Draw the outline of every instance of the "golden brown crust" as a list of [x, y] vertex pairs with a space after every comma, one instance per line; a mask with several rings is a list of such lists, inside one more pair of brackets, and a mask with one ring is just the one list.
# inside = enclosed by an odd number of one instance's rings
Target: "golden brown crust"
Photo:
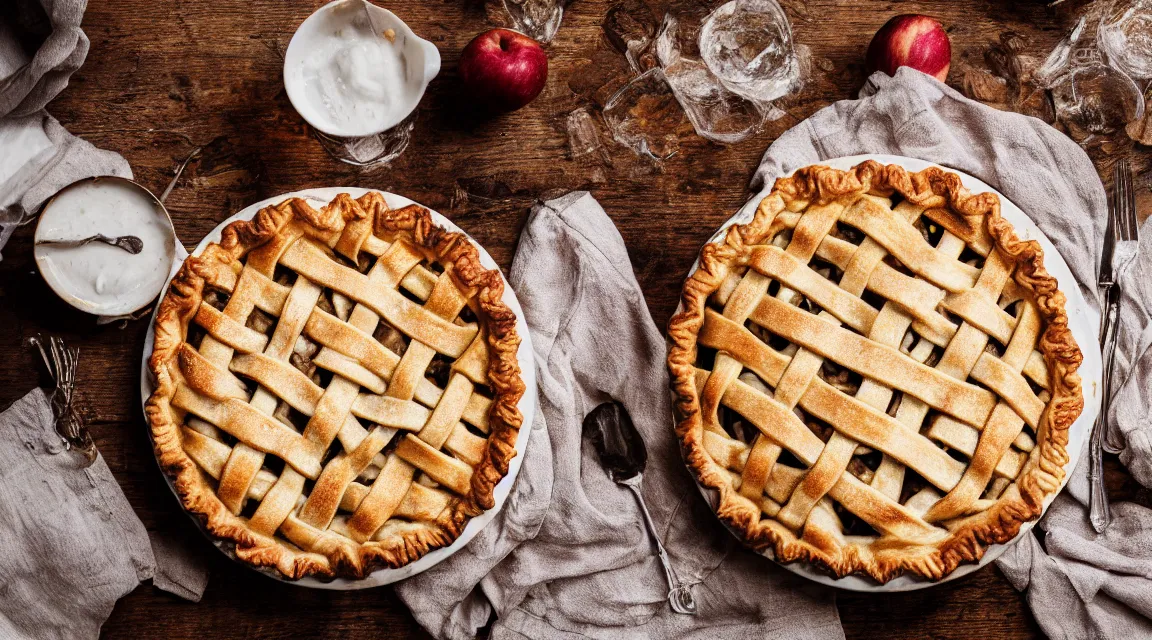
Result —
[[[838, 577], [861, 572], [883, 583], [907, 571], [937, 581], [952, 572], [960, 563], [980, 560], [989, 544], [1004, 543], [1016, 536], [1022, 524], [1041, 516], [1044, 500], [1059, 489], [1067, 461], [1068, 430], [1083, 408], [1081, 381], [1076, 371], [1083, 357], [1068, 327], [1064, 294], [1057, 289], [1057, 281], [1044, 270], [1042, 249], [1037, 242], [1018, 240], [1010, 223], [1001, 217], [999, 199], [992, 193], [971, 195], [956, 174], [932, 167], [913, 174], [896, 165], [885, 165], [869, 160], [846, 172], [819, 165], [800, 169], [791, 177], [778, 179], [772, 191], [762, 200], [752, 221], [729, 228], [723, 240], [703, 246], [698, 269], [686, 280], [682, 294], [682, 309], [669, 324], [670, 349], [668, 359], [678, 421], [676, 430], [686, 462], [702, 485], [718, 492], [717, 516], [755, 550], [772, 549], [780, 562], [805, 561], [823, 567]], [[1015, 268], [1013, 279], [1033, 299], [1046, 326], [1037, 345], [1049, 368], [1051, 399], [1037, 429], [1036, 444], [1012, 490], [1004, 493], [989, 509], [948, 521], [949, 536], [929, 544], [890, 543], [869, 545], [843, 544], [810, 530], [800, 536], [770, 517], [761, 517], [760, 507], [737, 492], [730, 475], [703, 447], [704, 430], [696, 378], [697, 337], [703, 324], [706, 303], [749, 249], [778, 233], [775, 221], [778, 211], [802, 211], [810, 202], [823, 203], [866, 195], [898, 195], [928, 209], [924, 214], [971, 245], [990, 236], [995, 248]]]
[[[391, 211], [377, 191], [355, 199], [342, 193], [329, 205], [317, 210], [298, 197], [261, 209], [251, 221], [235, 221], [223, 229], [220, 242], [211, 244], [198, 256], [189, 258], [173, 279], [168, 292], [160, 302], [155, 323], [155, 346], [148, 363], [157, 385], [145, 408], [160, 466], [170, 477], [185, 509], [199, 517], [210, 535], [234, 545], [235, 557], [254, 566], [274, 568], [289, 579], [343, 577], [361, 579], [380, 567], [398, 568], [458, 539], [469, 519], [493, 507], [495, 487], [507, 474], [523, 418], [517, 405], [525, 389], [517, 359], [520, 340], [516, 331], [516, 315], [503, 303], [504, 280], [498, 271], [484, 268], [476, 249], [463, 234], [446, 230], [436, 224], [428, 210], [415, 204]], [[488, 381], [493, 394], [487, 444], [471, 478], [471, 493], [463, 499], [457, 499], [433, 522], [401, 527], [382, 540], [357, 544], [339, 534], [320, 532], [313, 548], [323, 552], [308, 552], [282, 540], [254, 532], [243, 518], [233, 515], [221, 502], [206, 476], [183, 448], [181, 426], [174, 418], [171, 401], [177, 389], [178, 359], [191, 321], [202, 303], [205, 284], [234, 274], [239, 262], [257, 249], [279, 256], [293, 240], [304, 234], [347, 254], [349, 235], [340, 231], [355, 226], [386, 240], [403, 239], [413, 244], [431, 260], [447, 266], [464, 290], [475, 290], [477, 317], [486, 336], [489, 354]]]

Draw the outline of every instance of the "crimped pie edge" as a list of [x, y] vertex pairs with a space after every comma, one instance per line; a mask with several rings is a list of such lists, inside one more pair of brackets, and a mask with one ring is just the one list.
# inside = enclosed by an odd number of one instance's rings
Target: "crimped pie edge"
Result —
[[[1068, 326], [1065, 295], [1058, 290], [1057, 281], [1044, 269], [1042, 248], [1036, 241], [1018, 239], [1010, 222], [1001, 217], [999, 198], [993, 193], [970, 194], [956, 174], [934, 166], [913, 174], [902, 167], [866, 160], [846, 172], [818, 164], [799, 169], [792, 176], [778, 179], [771, 192], [762, 199], [750, 223], [732, 226], [721, 240], [702, 247], [698, 268], [685, 282], [681, 298], [682, 310], [670, 320], [668, 360], [682, 454], [700, 485], [718, 491], [717, 516], [749, 546], [760, 551], [771, 547], [780, 562], [805, 561], [824, 568], [837, 577], [861, 572], [883, 584], [907, 571], [937, 582], [963, 562], [979, 561], [988, 545], [1008, 542], [1017, 535], [1023, 524], [1042, 515], [1044, 499], [1058, 491], [1065, 474], [1069, 428], [1080, 414], [1084, 404], [1080, 377], [1076, 372], [1083, 358]], [[952, 215], [953, 230], [961, 230], [972, 223], [967, 218], [980, 217], [1000, 254], [1016, 265], [1012, 278], [1031, 294], [1046, 325], [1037, 346], [1049, 369], [1052, 396], [1037, 433], [1037, 444], [1016, 481], [1021, 491], [1018, 500], [1000, 499], [991, 509], [966, 517], [937, 545], [910, 545], [877, 551], [856, 545], [839, 545], [829, 539], [819, 546], [799, 537], [770, 517], [760, 518], [760, 509], [738, 493], [725, 470], [705, 451], [699, 400], [695, 384], [696, 343], [708, 297], [720, 286], [740, 251], [763, 240], [776, 213], [798, 203], [811, 200], [827, 201], [867, 193], [897, 193], [919, 205], [934, 199]]]
[[[151, 428], [156, 456], [163, 471], [169, 476], [184, 508], [199, 518], [210, 535], [233, 544], [236, 558], [255, 567], [275, 568], [287, 579], [344, 577], [361, 580], [378, 568], [397, 568], [411, 563], [433, 550], [450, 545], [461, 534], [469, 519], [493, 507], [495, 486], [507, 474], [523, 419], [517, 405], [525, 389], [517, 357], [520, 339], [516, 332], [516, 314], [502, 301], [504, 282], [500, 272], [483, 267], [477, 250], [463, 233], [448, 231], [436, 224], [428, 210], [415, 204], [393, 210], [387, 207], [380, 192], [370, 191], [356, 200], [343, 193], [318, 210], [296, 197], [260, 209], [251, 220], [236, 220], [222, 229], [220, 241], [209, 244], [199, 256], [189, 257], [178, 271], [160, 303], [155, 322], [155, 346], [147, 363], [157, 385], [145, 405], [145, 414]], [[436, 521], [384, 541], [337, 544], [328, 555], [301, 550], [295, 546], [255, 532], [222, 504], [201, 470], [182, 448], [179, 424], [172, 419], [170, 403], [177, 386], [169, 370], [202, 299], [205, 275], [215, 269], [227, 269], [254, 249], [276, 238], [291, 222], [303, 223], [312, 235], [335, 242], [346, 223], [371, 215], [374, 235], [402, 238], [428, 252], [440, 263], [453, 265], [453, 273], [466, 288], [475, 288], [489, 347], [489, 381], [494, 394], [489, 421], [490, 433], [482, 459], [473, 472], [469, 497], [455, 500]]]

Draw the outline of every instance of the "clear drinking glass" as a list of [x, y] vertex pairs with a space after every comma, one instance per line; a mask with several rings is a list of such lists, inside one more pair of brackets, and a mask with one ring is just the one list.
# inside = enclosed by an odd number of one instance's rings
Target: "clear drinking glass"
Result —
[[638, 155], [658, 161], [666, 160], [679, 152], [678, 126], [683, 120], [684, 115], [660, 68], [653, 68], [632, 80], [608, 99], [603, 111], [604, 120], [614, 140], [630, 149]]
[[409, 144], [418, 113], [414, 111], [397, 125], [383, 132], [363, 137], [340, 137], [327, 134], [313, 127], [309, 127], [313, 135], [329, 155], [339, 161], [356, 166], [369, 167], [384, 165], [394, 160], [402, 154]]
[[732, 91], [700, 58], [692, 56], [685, 46], [693, 33], [681, 33], [677, 19], [669, 14], [665, 19], [657, 39], [657, 56], [662, 66], [666, 80], [698, 135], [715, 142], [726, 144], [738, 142], [755, 133], [760, 129], [771, 106], [770, 101], [758, 102]]
[[1066, 124], [1074, 126], [1090, 134], [1108, 134], [1122, 128], [1129, 122], [1142, 117], [1145, 107], [1143, 95], [1130, 77], [1105, 64], [1093, 63], [1072, 68], [1051, 90], [1058, 118]]
[[760, 103], [770, 102], [798, 90], [800, 83], [800, 66], [792, 38], [791, 26], [783, 10], [775, 0], [732, 0], [716, 9], [703, 20], [699, 36], [700, 56], [711, 72], [732, 92]]
[[1097, 41], [1101, 50], [1106, 56], [1109, 64], [1136, 80], [1152, 79], [1152, 0], [1118, 1], [1104, 12], [1097, 33]]
[[1098, 30], [1094, 39], [1091, 32], [1093, 25], [1083, 16], [1072, 31], [1057, 46], [1033, 76], [1039, 85], [1050, 90], [1057, 119], [1066, 125], [1073, 138], [1084, 143], [1097, 134], [1109, 134], [1121, 129], [1128, 123], [1143, 116], [1145, 105], [1143, 93], [1132, 77], [1116, 66], [1117, 58], [1103, 49], [1103, 37]]

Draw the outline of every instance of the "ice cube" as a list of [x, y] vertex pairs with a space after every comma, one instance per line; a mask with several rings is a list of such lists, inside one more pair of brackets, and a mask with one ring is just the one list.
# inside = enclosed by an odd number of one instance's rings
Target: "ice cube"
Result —
[[656, 31], [657, 21], [649, 6], [642, 0], [625, 0], [609, 9], [602, 25], [606, 39], [614, 48], [625, 56], [635, 73], [641, 73], [651, 66], [642, 60], [650, 47]]
[[563, 15], [564, 4], [563, 0], [503, 0], [505, 10], [512, 21], [512, 28], [525, 34], [542, 43], [547, 43], [552, 41], [558, 31]]
[[585, 107], [571, 112], [566, 119], [566, 127], [571, 157], [576, 158], [590, 154], [600, 149], [601, 145], [595, 123], [589, 110]]
[[653, 68], [635, 78], [609, 98], [603, 110], [604, 120], [614, 140], [638, 154], [656, 160], [664, 160], [676, 154], [679, 149], [677, 130], [684, 115], [660, 68]]

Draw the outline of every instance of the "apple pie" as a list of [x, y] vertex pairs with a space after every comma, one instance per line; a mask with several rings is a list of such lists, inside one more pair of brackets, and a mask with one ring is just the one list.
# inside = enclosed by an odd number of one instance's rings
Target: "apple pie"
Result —
[[493, 488], [508, 472], [522, 418], [516, 404], [525, 390], [517, 360], [516, 316], [502, 301], [504, 282], [499, 272], [482, 267], [476, 247], [462, 234], [444, 230], [418, 205], [391, 210], [380, 193], [370, 192], [356, 200], [343, 193], [318, 210], [298, 197], [261, 209], [253, 220], [228, 224], [220, 240], [183, 264], [161, 303], [155, 323], [155, 347], [149, 362], [157, 387], [145, 406], [160, 464], [172, 480], [185, 509], [202, 519], [208, 533], [234, 547], [235, 558], [258, 567], [274, 568], [287, 578], [362, 578], [378, 567], [401, 567], [458, 538], [469, 519], [494, 506]]
[[747, 224], [734, 226], [700, 252], [699, 268], [683, 284], [682, 309], [671, 321], [669, 362], [682, 452], [700, 484], [715, 491], [718, 516], [754, 550], [771, 550], [780, 562], [809, 562], [839, 577], [858, 572], [883, 583], [905, 572], [938, 581], [962, 563], [980, 560], [988, 545], [1010, 541], [1024, 523], [1038, 517], [1063, 480], [1069, 429], [1081, 412], [1080, 351], [1069, 329], [1064, 295], [1045, 269], [1040, 244], [1019, 239], [1003, 216], [995, 193], [970, 194], [956, 174], [934, 167], [913, 174], [898, 166], [867, 161], [847, 171], [812, 165], [777, 181]]

